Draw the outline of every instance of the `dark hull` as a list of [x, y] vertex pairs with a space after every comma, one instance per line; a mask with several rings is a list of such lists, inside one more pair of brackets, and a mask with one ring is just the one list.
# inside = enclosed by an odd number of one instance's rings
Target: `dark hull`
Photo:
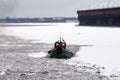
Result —
[[60, 49], [62, 50], [57, 49], [53, 49], [48, 52], [49, 53], [49, 57], [52, 58], [71, 58], [73, 55], [73, 53], [66, 49]]

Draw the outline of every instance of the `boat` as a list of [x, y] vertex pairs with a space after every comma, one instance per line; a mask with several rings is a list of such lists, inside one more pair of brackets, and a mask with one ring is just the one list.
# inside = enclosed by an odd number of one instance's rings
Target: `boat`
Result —
[[74, 55], [73, 54], [69, 49], [66, 49], [67, 44], [66, 43], [64, 40], [64, 39], [59, 38], [61, 39], [57, 41], [54, 43], [54, 48], [48, 51], [49, 57], [52, 58], [60, 58], [58, 59], [63, 58], [70, 58]]

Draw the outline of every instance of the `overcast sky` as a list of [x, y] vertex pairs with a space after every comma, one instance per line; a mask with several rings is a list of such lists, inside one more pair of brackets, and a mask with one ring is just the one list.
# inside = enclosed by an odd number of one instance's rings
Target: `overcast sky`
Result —
[[[5, 14], [7, 14], [3, 16], [19, 17], [77, 17], [77, 10], [85, 9], [94, 8], [103, 7], [107, 7], [107, 4], [111, 4], [108, 6], [114, 6], [119, 5], [120, 7], [119, 1], [120, 3], [120, 0], [2, 0], [0, 3], [0, 7], [3, 6], [9, 5], [9, 6], [6, 6], [9, 8], [5, 8], [3, 11], [3, 13], [1, 14], [0, 12], [0, 16], [1, 15]], [[3, 1], [7, 3], [8, 4], [3, 5], [2, 6]], [[10, 9], [10, 5], [13, 6]], [[5, 11], [4, 10], [7, 9], [6, 11]], [[14, 1], [12, 2], [9, 1]], [[10, 13], [8, 14], [5, 13]], [[9, 10], [8, 12], [7, 10], [8, 10]]]

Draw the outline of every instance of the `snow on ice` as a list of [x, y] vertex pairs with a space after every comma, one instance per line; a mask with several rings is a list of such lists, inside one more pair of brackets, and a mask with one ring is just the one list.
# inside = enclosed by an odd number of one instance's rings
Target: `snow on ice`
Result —
[[[102, 66], [106, 67], [105, 68], [103, 71], [104, 74], [109, 75], [113, 73], [112, 69], [113, 70], [115, 70], [120, 71], [120, 62], [119, 64], [120, 57], [119, 59], [120, 53], [120, 38], [119, 36], [120, 32], [120, 28], [101, 27], [96, 27], [78, 26], [74, 26], [78, 23], [57, 23], [51, 24], [53, 23], [47, 25], [52, 25], [54, 26], [41, 26], [25, 27], [26, 26], [18, 27], [20, 26], [12, 27], [6, 27], [3, 34], [8, 35], [17, 36], [21, 37], [21, 38], [38, 40], [43, 43], [52, 43], [52, 44], [61, 37], [64, 38], [68, 45], [69, 44], [81, 45], [81, 49], [76, 53], [76, 56], [68, 60], [67, 61], [66, 63], [70, 64], [75, 63], [72, 65], [80, 65], [76, 62], [81, 62], [81, 61], [90, 63], [95, 64]], [[28, 56], [32, 56], [36, 58], [41, 56], [42, 58], [44, 54], [40, 55], [42, 54], [37, 53], [33, 55], [31, 54]], [[92, 45], [90, 46], [83, 46], [85, 45]], [[41, 22], [40, 24], [42, 24]], [[46, 25], [48, 24], [44, 24]]]

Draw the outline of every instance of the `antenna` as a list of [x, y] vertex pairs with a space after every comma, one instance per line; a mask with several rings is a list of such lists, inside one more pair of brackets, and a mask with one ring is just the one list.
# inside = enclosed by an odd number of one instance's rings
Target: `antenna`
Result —
[[64, 38], [62, 38], [63, 43], [64, 42]]
[[61, 41], [61, 36], [60, 38], [60, 43]]

